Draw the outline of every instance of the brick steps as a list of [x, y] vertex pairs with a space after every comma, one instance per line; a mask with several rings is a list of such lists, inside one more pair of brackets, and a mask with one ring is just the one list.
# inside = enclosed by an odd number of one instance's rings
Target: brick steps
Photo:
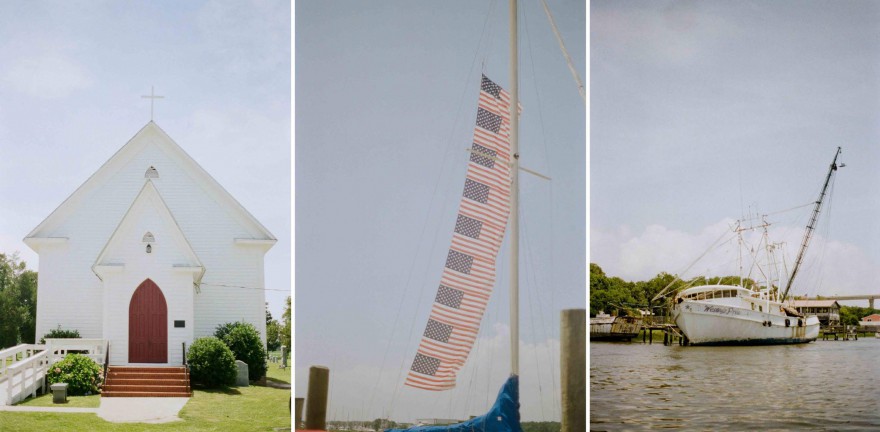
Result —
[[110, 366], [108, 372], [107, 379], [102, 389], [102, 397], [192, 397], [188, 370], [184, 367], [144, 367]]

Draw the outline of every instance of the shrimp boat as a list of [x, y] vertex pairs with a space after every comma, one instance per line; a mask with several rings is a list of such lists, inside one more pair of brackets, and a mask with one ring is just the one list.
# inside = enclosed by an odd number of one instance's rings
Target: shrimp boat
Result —
[[[810, 343], [818, 338], [820, 323], [817, 316], [804, 316], [786, 303], [787, 296], [805, 254], [832, 176], [838, 169], [837, 161], [842, 149], [838, 147], [804, 235], [796, 262], [783, 293], [779, 296], [769, 276], [763, 289], [753, 290], [741, 286], [716, 284], [688, 288], [678, 293], [673, 300], [672, 316], [690, 345], [765, 345]], [[766, 239], [768, 223], [761, 224]], [[747, 228], [738, 228], [737, 232], [739, 236]], [[775, 246], [766, 241], [768, 250]]]

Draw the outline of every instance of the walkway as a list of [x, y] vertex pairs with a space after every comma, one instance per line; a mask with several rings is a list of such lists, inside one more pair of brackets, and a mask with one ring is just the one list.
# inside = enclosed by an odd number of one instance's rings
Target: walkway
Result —
[[110, 422], [121, 423], [135, 422], [142, 423], [164, 423], [182, 420], [177, 415], [189, 399], [168, 397], [154, 398], [121, 398], [101, 398], [100, 408], [67, 407], [59, 406], [40, 407], [22, 406], [0, 406], [0, 411], [27, 412], [85, 413], [91, 413], [96, 414], [103, 419]]

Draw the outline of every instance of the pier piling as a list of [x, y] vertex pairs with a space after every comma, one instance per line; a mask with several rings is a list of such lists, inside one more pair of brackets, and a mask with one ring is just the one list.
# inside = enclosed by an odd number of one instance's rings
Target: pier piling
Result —
[[302, 424], [302, 418], [304, 403], [304, 398], [295, 398], [295, 421], [294, 428], [295, 430], [300, 428]]
[[310, 430], [326, 430], [326, 419], [329, 384], [329, 368], [322, 366], [311, 366], [309, 372], [308, 388], [306, 402], [306, 408], [305, 429]]
[[562, 405], [561, 432], [586, 431], [586, 355], [586, 309], [568, 309], [561, 312], [561, 369]]

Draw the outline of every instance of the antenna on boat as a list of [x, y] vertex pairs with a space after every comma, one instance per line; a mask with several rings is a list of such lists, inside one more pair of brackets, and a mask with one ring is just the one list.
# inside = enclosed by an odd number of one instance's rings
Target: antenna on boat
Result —
[[[801, 264], [807, 248], [811, 239], [826, 192], [833, 174], [838, 169], [837, 160], [842, 151], [840, 146], [838, 147], [819, 196], [812, 213], [811, 218], [807, 225], [800, 249], [791, 275], [788, 279], [785, 289], [779, 302], [784, 302], [786, 299], [793, 282]], [[840, 167], [846, 166], [842, 163]]]

